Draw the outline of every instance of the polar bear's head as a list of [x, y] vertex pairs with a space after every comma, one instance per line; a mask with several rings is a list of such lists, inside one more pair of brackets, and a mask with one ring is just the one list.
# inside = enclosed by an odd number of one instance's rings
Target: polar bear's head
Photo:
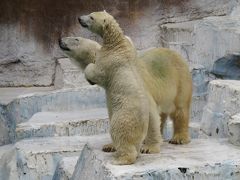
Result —
[[101, 45], [94, 41], [80, 37], [66, 37], [59, 39], [59, 45], [60, 47], [64, 52], [72, 61], [74, 64], [83, 69], [90, 63], [94, 63], [95, 61], [97, 52], [99, 52]]
[[88, 29], [94, 33], [95, 33], [101, 36], [103, 35], [103, 32], [105, 28], [109, 23], [110, 22], [115, 22], [114, 17], [109, 14], [105, 11], [100, 11], [102, 12], [94, 12], [88, 15], [84, 15], [78, 18], [80, 25]]

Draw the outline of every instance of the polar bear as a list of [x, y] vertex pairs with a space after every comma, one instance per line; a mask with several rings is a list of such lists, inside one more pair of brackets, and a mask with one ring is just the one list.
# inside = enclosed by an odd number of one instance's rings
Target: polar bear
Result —
[[139, 71], [135, 48], [128, 38], [126, 38], [118, 24], [112, 16], [105, 12], [95, 12], [85, 16], [81, 16], [79, 20], [82, 26], [99, 35], [103, 38], [103, 44], [97, 56], [95, 64], [91, 63], [86, 67], [85, 72], [86, 79], [103, 87], [106, 91], [107, 104], [110, 122], [110, 132], [113, 143], [116, 150], [114, 154], [115, 159], [114, 159], [113, 164], [123, 165], [127, 164], [131, 164], [135, 162], [140, 150], [143, 141], [144, 139], [144, 145], [154, 152], [159, 152], [160, 150], [161, 137], [160, 130], [160, 118], [158, 109], [156, 104], [152, 97], [147, 90]]
[[101, 45], [98, 43], [89, 39], [84, 38], [80, 37], [66, 37], [64, 38], [60, 38], [59, 41], [59, 45], [60, 47], [64, 52], [71, 60], [76, 66], [81, 68], [83, 70], [85, 69], [87, 65], [91, 63], [95, 63], [97, 52], [99, 52]]
[[[162, 92], [163, 96], [167, 93], [165, 91], [172, 88], [170, 84], [165, 84], [165, 82], [160, 80], [163, 79], [160, 66], [164, 67], [165, 65], [169, 65], [173, 68], [177, 68], [175, 61], [180, 61], [178, 62], [184, 64], [184, 60], [180, 56], [176, 54], [176, 52], [169, 49], [159, 48], [152, 48], [152, 49], [139, 53], [138, 57], [139, 61], [143, 61], [147, 69], [151, 72], [156, 71], [160, 71], [151, 75], [157, 85], [159, 82], [159, 86], [163, 86], [167, 88], [162, 91], [156, 91], [157, 94]], [[87, 64], [95, 62], [97, 52], [101, 49], [101, 45], [94, 41], [80, 37], [66, 37], [61, 39], [59, 44], [61, 48], [71, 59], [77, 63], [83, 63], [79, 66], [83, 71]], [[174, 127], [174, 132], [173, 137], [170, 141], [170, 143], [177, 144], [185, 144], [189, 142], [188, 131], [188, 118], [180, 117], [176, 118], [172, 112], [171, 116], [173, 119], [173, 124], [177, 123]], [[192, 93], [191, 88], [186, 88], [187, 93], [177, 92], [177, 95], [182, 97], [182, 98], [190, 101], [186, 102], [176, 102], [175, 105], [176, 107], [180, 107], [184, 106], [185, 111], [189, 112], [190, 105]], [[179, 77], [182, 73], [186, 79], [180, 82], [182, 83], [180, 87], [191, 87], [191, 80], [189, 80], [189, 76], [188, 70], [182, 68], [178, 73]], [[161, 132], [163, 132], [164, 125], [168, 115], [171, 113], [161, 112]], [[103, 147], [103, 151], [110, 152], [116, 151], [115, 150], [114, 146], [110, 144]], [[143, 148], [142, 147], [141, 151], [150, 153], [152, 152]], [[172, 56], [175, 60], [168, 58], [168, 54], [172, 54]], [[167, 64], [164, 64], [165, 59], [171, 62]], [[169, 78], [167, 74], [165, 79]], [[177, 103], [184, 103], [182, 105]], [[153, 65], [156, 64], [157, 66]]]

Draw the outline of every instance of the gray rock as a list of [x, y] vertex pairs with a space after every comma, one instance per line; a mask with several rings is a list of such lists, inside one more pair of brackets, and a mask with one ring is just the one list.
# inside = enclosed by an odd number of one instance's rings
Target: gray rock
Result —
[[192, 59], [195, 64], [200, 64], [204, 66], [208, 71], [212, 70], [214, 62], [218, 59], [223, 57], [228, 54], [235, 54], [239, 53], [240, 41], [240, 34], [239, 30], [240, 26], [240, 16], [223, 16], [221, 17], [209, 17], [204, 19], [195, 25], [194, 30], [195, 35], [194, 38], [194, 50]]
[[164, 47], [172, 49], [176, 51], [184, 57], [187, 61], [191, 63], [192, 58], [193, 46], [193, 35], [194, 25], [200, 20], [194, 20], [196, 21], [191, 21], [175, 23], [172, 23], [160, 25], [160, 43], [162, 47]]
[[240, 55], [228, 55], [226, 56], [221, 58], [214, 62], [213, 68], [211, 72], [219, 78], [224, 79], [236, 80], [240, 80]]
[[31, 118], [35, 113], [43, 111], [74, 111], [82, 109], [90, 108], [105, 107], [105, 93], [103, 89], [99, 87], [95, 86], [87, 86], [85, 87], [69, 89], [65, 89], [47, 92], [38, 92], [30, 94], [27, 94], [19, 96], [7, 106], [8, 114], [9, 118], [11, 118], [17, 124], [22, 123], [20, 122], [25, 122]]
[[192, 97], [191, 112], [191, 122], [200, 122], [202, 118], [203, 110], [203, 109], [207, 103], [207, 97], [206, 95], [204, 96], [194, 96]]
[[1, 36], [0, 39], [0, 87], [19, 86], [49, 86], [53, 84], [53, 82], [55, 71], [55, 60], [51, 56], [47, 55], [42, 48], [38, 43], [33, 37], [28, 37], [23, 36], [21, 28], [19, 23], [13, 24], [8, 23], [6, 24], [1, 24], [0, 31]]
[[106, 107], [105, 100], [105, 94], [104, 90], [96, 86], [87, 86], [82, 88], [67, 89], [57, 90], [53, 91], [52, 88], [0, 88], [0, 131], [0, 145], [10, 143], [15, 141], [15, 129], [17, 124], [28, 121], [35, 113], [43, 111], [78, 111], [82, 109], [93, 108]]
[[70, 59], [66, 58], [62, 58], [57, 60], [57, 65], [56, 69], [55, 80], [54, 84], [57, 89], [64, 88], [69, 88], [80, 87], [85, 86], [90, 84], [85, 80], [85, 78], [84, 74], [80, 68], [71, 63]]
[[14, 129], [15, 123], [9, 119], [7, 115], [6, 108], [4, 106], [0, 105], [0, 146], [6, 144], [7, 144], [13, 141], [14, 137]]
[[96, 109], [92, 109], [76, 111], [60, 112], [41, 112], [34, 114], [32, 118], [28, 122], [18, 124], [16, 128], [16, 138], [17, 140], [26, 138], [41, 137], [63, 136], [86, 135], [92, 135], [106, 133], [108, 132], [108, 126], [109, 121], [108, 118], [108, 114], [106, 108], [100, 108]]
[[76, 165], [78, 160], [79, 156], [74, 156], [72, 157], [65, 157], [58, 163], [55, 173], [53, 177], [53, 180], [70, 180], [72, 176]]
[[20, 141], [16, 143], [17, 159], [17, 165], [18, 175], [20, 180], [33, 179], [39, 180], [41, 179], [48, 180], [52, 180], [55, 171], [58, 163], [63, 157], [78, 156], [82, 150], [82, 149], [87, 142], [94, 141], [98, 141], [105, 138], [106, 136], [97, 135], [99, 136], [91, 136], [85, 137], [81, 136], [63, 137], [58, 137], [44, 138], [24, 140]]
[[[168, 1], [142, 1], [130, 2], [117, 0], [113, 3], [110, 1], [99, 2], [95, 1], [86, 6], [82, 5], [78, 2], [71, 2], [65, 7], [61, 6], [60, 2], [54, 1], [57, 6], [48, 6], [45, 16], [42, 16], [42, 9], [43, 5], [41, 2], [32, 4], [26, 3], [21, 3], [22, 8], [16, 7], [19, 4], [8, 2], [4, 9], [5, 15], [2, 20], [6, 23], [1, 23], [0, 32], [0, 86], [46, 86], [53, 85], [56, 63], [55, 59], [63, 56], [57, 46], [57, 36], [61, 34], [75, 35], [80, 34], [87, 38], [98, 39], [93, 35], [85, 30], [80, 29], [78, 24], [75, 22], [75, 18], [86, 11], [89, 12], [96, 8], [91, 4], [100, 4], [118, 19], [126, 34], [130, 36], [138, 49], [144, 49], [153, 46], [158, 46], [160, 34], [159, 31], [159, 25], [166, 23], [180, 22], [199, 19], [209, 16], [221, 16], [230, 14], [232, 10], [239, 2], [235, 0], [206, 0]], [[23, 8], [26, 16], [17, 16], [17, 13], [20, 13]], [[65, 18], [61, 18], [58, 13], [51, 13], [59, 11]], [[15, 7], [16, 11], [13, 10]]]
[[228, 123], [229, 139], [232, 144], [240, 146], [240, 113], [238, 114], [237, 114], [231, 117], [231, 118]]
[[40, 93], [45, 92], [49, 92], [54, 90], [54, 87], [52, 86], [48, 87], [18, 87], [16, 88], [12, 87], [8, 87], [0, 88], [0, 104], [7, 106], [9, 104], [14, 100], [21, 96], [28, 94]]
[[163, 143], [160, 154], [140, 155], [135, 164], [122, 166], [112, 165], [111, 161], [113, 157], [111, 153], [105, 153], [100, 150], [103, 144], [110, 142], [108, 141], [95, 142], [94, 145], [90, 143], [84, 147], [77, 164], [72, 179], [75, 180], [86, 180], [84, 179], [92, 180], [133, 179], [169, 179], [173, 180], [186, 179], [209, 179], [213, 180], [222, 179], [232, 179], [236, 180], [240, 178], [239, 170], [240, 164], [239, 148], [228, 143], [227, 140], [220, 140], [220, 141], [204, 139], [195, 139], [189, 144], [180, 146], [172, 145], [168, 143]]
[[212, 82], [211, 80], [208, 90], [208, 99], [207, 104], [204, 108], [203, 113], [201, 124], [201, 130], [206, 134], [212, 137], [225, 138], [227, 137], [228, 133], [228, 129], [227, 124], [231, 116], [235, 115], [235, 114], [239, 113], [240, 107], [240, 81], [230, 80], [213, 80]]
[[200, 122], [202, 118], [203, 109], [204, 107], [207, 103], [207, 96], [208, 92], [207, 91], [209, 82], [214, 79], [216, 78], [208, 72], [207, 71], [202, 65], [197, 65], [191, 64], [190, 67], [192, 76], [193, 90], [192, 104], [191, 111], [191, 121], [198, 122]]
[[16, 162], [16, 154], [14, 145], [6, 145], [4, 146], [0, 146], [0, 179], [3, 180], [18, 180], [18, 176]]

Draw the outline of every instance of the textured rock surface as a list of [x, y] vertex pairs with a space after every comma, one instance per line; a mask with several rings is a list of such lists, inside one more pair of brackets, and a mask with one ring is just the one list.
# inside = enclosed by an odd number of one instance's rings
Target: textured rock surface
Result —
[[90, 84], [85, 80], [85, 77], [82, 71], [78, 67], [74, 66], [75, 65], [71, 63], [70, 59], [66, 58], [60, 58], [62, 59], [58, 59], [57, 62], [55, 78], [54, 86], [58, 89], [63, 88], [71, 88], [85, 86]]
[[15, 123], [13, 122], [9, 119], [8, 120], [6, 109], [4, 106], [0, 105], [0, 146], [6, 144], [11, 143], [14, 138], [14, 127]]
[[45, 1], [41, 1], [34, 3], [2, 0], [0, 5], [2, 14], [0, 21], [1, 22], [0, 31], [0, 86], [48, 86], [53, 84], [56, 65], [56, 59], [63, 56], [57, 46], [57, 40], [60, 36], [79, 35], [89, 38], [96, 39], [95, 36], [79, 27], [76, 17], [85, 13], [105, 9], [117, 18], [127, 35], [132, 38], [138, 49], [144, 49], [153, 46], [159, 46], [159, 25], [165, 23], [180, 22], [199, 19], [209, 16], [225, 15], [230, 14], [232, 10], [239, 2], [238, 0], [207, 0], [189, 0], [179, 1], [169, 0], [149, 1], [141, 0], [139, 1], [117, 0], [113, 2], [108, 0], [102, 0], [100, 1], [92, 0], [87, 4], [83, 2], [74, 0], [65, 1], [59, 0]]
[[48, 92], [35, 93], [19, 96], [7, 106], [9, 114], [9, 118], [10, 118], [17, 123], [25, 122], [31, 118], [35, 113], [43, 111], [74, 111], [88, 108], [101, 107], [105, 107], [105, 94], [104, 90], [99, 87], [95, 86], [85, 86], [87, 87], [69, 89], [65, 89]]
[[73, 174], [75, 168], [75, 164], [76, 165], [79, 158], [79, 156], [74, 156], [72, 157], [65, 157], [58, 163], [55, 173], [53, 177], [53, 180], [70, 180]]
[[208, 72], [207, 71], [202, 65], [198, 65], [192, 64], [190, 66], [190, 70], [192, 75], [193, 91], [192, 103], [191, 112], [191, 121], [198, 122], [200, 122], [202, 118], [203, 109], [207, 102], [207, 96], [208, 92], [207, 91], [209, 82], [214, 79], [216, 78]]
[[19, 139], [35, 137], [42, 137], [63, 136], [86, 135], [92, 135], [106, 133], [108, 132], [108, 116], [106, 108], [100, 108], [96, 109], [93, 109], [77, 111], [59, 112], [44, 112], [36, 113], [28, 122], [18, 124], [16, 130], [16, 139]]
[[55, 61], [51, 56], [47, 56], [38, 43], [33, 37], [25, 37], [22, 32], [20, 24], [16, 23], [17, 24], [2, 24], [1, 22], [0, 31], [1, 36], [0, 39], [0, 86], [49, 86], [53, 84], [53, 82], [55, 71]]
[[207, 104], [204, 109], [201, 124], [201, 130], [206, 134], [213, 137], [227, 137], [228, 132], [227, 123], [231, 116], [232, 116], [240, 112], [240, 81], [230, 80], [215, 80], [210, 82], [209, 89], [208, 100]]
[[7, 145], [5, 146], [0, 146], [0, 179], [3, 180], [17, 180], [18, 178], [17, 170], [16, 165], [16, 156], [15, 149], [14, 145]]
[[206, 67], [208, 71], [212, 71], [213, 65], [216, 60], [225, 56], [228, 54], [232, 54], [239, 53], [240, 41], [240, 30], [239, 32], [240, 24], [240, 17], [234, 16], [226, 16], [224, 17], [209, 17], [204, 19], [195, 25], [194, 30], [195, 35], [194, 38], [194, 43], [195, 41], [194, 47], [193, 60], [195, 64], [201, 64]]
[[179, 53], [189, 62], [191, 62], [192, 55], [193, 49], [193, 43], [194, 45], [193, 39], [193, 35], [194, 25], [200, 20], [195, 20], [197, 21], [189, 21], [185, 22], [175, 23], [164, 24], [160, 26], [160, 42], [161, 46], [175, 50]]
[[240, 146], [240, 113], [238, 114], [237, 114], [231, 117], [231, 118], [228, 123], [229, 139], [232, 144]]
[[67, 137], [42, 138], [37, 139], [23, 140], [16, 143], [17, 155], [17, 166], [19, 178], [23, 180], [28, 179], [38, 179], [51, 180], [54, 174], [57, 164], [62, 158], [62, 157], [75, 156], [79, 155], [82, 149], [86, 142], [94, 141], [98, 141], [105, 138], [105, 137], [99, 135], [97, 136], [91, 136], [85, 137], [81, 136]]
[[92, 108], [105, 107], [105, 95], [104, 90], [100, 88], [95, 86], [85, 86], [87, 87], [80, 88], [57, 90], [53, 91], [53, 87], [45, 88], [0, 88], [0, 145], [9, 143], [14, 142], [15, 138], [15, 129], [17, 124], [28, 121], [35, 113], [43, 111], [78, 111], [82, 109]]
[[0, 88], [0, 104], [5, 105], [7, 105], [15, 99], [17, 99], [17, 97], [28, 94], [31, 94], [45, 92], [53, 91], [54, 89], [54, 87], [52, 86], [50, 87], [34, 87], [22, 88], [24, 87], [16, 88]]
[[213, 68], [211, 72], [219, 78], [223, 79], [240, 80], [240, 55], [228, 55], [226, 56], [221, 58], [214, 62]]
[[144, 155], [140, 156], [134, 165], [118, 166], [109, 164], [112, 159], [112, 153], [105, 153], [100, 150], [101, 146], [108, 142], [106, 141], [98, 142], [93, 145], [91, 144], [84, 147], [73, 175], [73, 180], [85, 179], [92, 180], [99, 179], [97, 180], [114, 179], [169, 179], [173, 180], [186, 179], [209, 179], [213, 180], [222, 179], [239, 179], [240, 177], [239, 171], [240, 165], [239, 147], [234, 146], [230, 144], [225, 140], [220, 141], [203, 139], [197, 139], [186, 145], [179, 146], [163, 143], [160, 154]]

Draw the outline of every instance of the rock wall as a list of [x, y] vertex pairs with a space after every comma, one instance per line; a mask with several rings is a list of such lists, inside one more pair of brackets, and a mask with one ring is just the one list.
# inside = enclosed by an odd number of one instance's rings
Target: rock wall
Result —
[[204, 0], [171, 0], [167, 1], [159, 0], [115, 0], [114, 2], [109, 0], [90, 0], [87, 2], [83, 1], [71, 0], [66, 1], [62, 0], [53, 0], [49, 1], [45, 0], [40, 1], [22, 0], [14, 0], [10, 1], [6, 0], [1, 0], [0, 5], [0, 86], [48, 86], [53, 85], [55, 76], [56, 63], [56, 59], [63, 56], [58, 47], [57, 41], [60, 36], [71, 36], [76, 35], [98, 40], [96, 37], [80, 27], [76, 19], [80, 15], [91, 12], [105, 9], [116, 17], [126, 34], [130, 36], [138, 49], [143, 49], [154, 46], [160, 46], [160, 37], [159, 25], [166, 23], [180, 22], [198, 19], [209, 16], [220, 16], [230, 14], [233, 8], [239, 3], [238, 0], [208, 0], [207, 2]]

